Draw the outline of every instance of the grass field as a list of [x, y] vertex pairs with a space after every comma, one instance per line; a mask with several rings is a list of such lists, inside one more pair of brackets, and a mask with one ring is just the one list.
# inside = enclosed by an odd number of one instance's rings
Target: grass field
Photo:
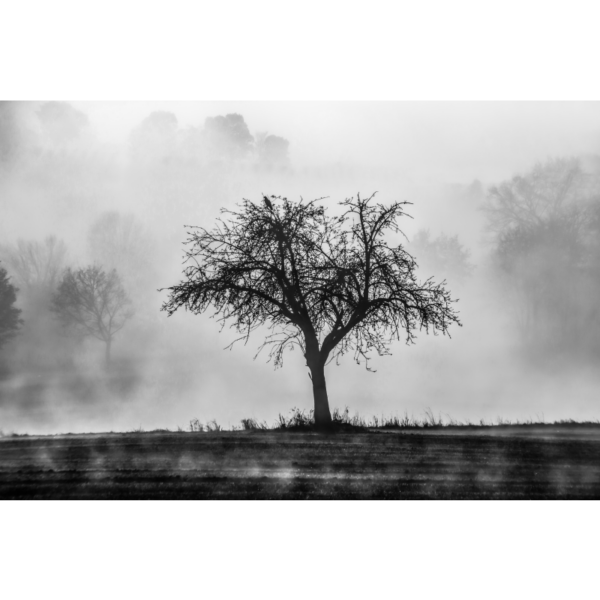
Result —
[[378, 430], [346, 427], [330, 434], [309, 430], [267, 430], [188, 432], [184, 433], [166, 432], [3, 437], [0, 441], [0, 498], [5, 499], [572, 499], [600, 499], [600, 427], [580, 425], [549, 425], [545, 426], [450, 427], [439, 428]]

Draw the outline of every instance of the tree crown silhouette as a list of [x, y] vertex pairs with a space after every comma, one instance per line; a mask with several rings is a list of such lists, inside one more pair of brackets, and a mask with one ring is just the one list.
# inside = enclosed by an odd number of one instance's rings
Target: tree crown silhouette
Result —
[[340, 203], [341, 213], [333, 217], [318, 200], [293, 202], [281, 197], [266, 197], [258, 204], [245, 199], [237, 211], [224, 210], [215, 228], [189, 227], [184, 281], [168, 289], [171, 295], [162, 307], [170, 316], [181, 306], [198, 315], [212, 307], [223, 324], [227, 321], [242, 335], [234, 341], [247, 340], [252, 331], [266, 325], [271, 331], [260, 348], [270, 347], [269, 357], [278, 368], [282, 363], [284, 350], [296, 345], [301, 348], [311, 372], [315, 397], [315, 418], [317, 423], [330, 421], [324, 377], [324, 364], [351, 351], [359, 364], [364, 359], [367, 368], [370, 353], [389, 354], [391, 341], [402, 338], [412, 344], [418, 329], [446, 334], [451, 323], [460, 323], [448, 290], [431, 279], [419, 283], [416, 277], [416, 260], [400, 245], [390, 246], [385, 238], [386, 233], [401, 234], [396, 220], [406, 215], [404, 208], [407, 202], [396, 202], [389, 206], [374, 203], [374, 194], [367, 198], [349, 198]]

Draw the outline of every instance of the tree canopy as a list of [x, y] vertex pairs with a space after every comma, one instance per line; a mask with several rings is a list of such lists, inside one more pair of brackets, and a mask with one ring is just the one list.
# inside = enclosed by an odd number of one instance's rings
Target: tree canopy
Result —
[[251, 152], [254, 139], [250, 133], [243, 116], [239, 114], [234, 113], [223, 116], [209, 117], [205, 119], [204, 132], [210, 148], [211, 154], [219, 158], [237, 158], [246, 156]]
[[405, 202], [396, 202], [387, 207], [374, 202], [374, 195], [364, 199], [359, 196], [340, 202], [341, 214], [332, 217], [318, 200], [293, 202], [281, 197], [264, 197], [258, 204], [245, 199], [237, 211], [226, 210], [215, 228], [190, 227], [184, 282], [170, 288], [170, 298], [162, 307], [170, 316], [181, 306], [197, 314], [212, 307], [222, 322], [228, 321], [241, 335], [240, 340], [247, 340], [252, 331], [266, 325], [271, 331], [260, 348], [268, 346], [276, 367], [282, 364], [284, 350], [296, 345], [301, 348], [310, 371], [315, 399], [315, 419], [317, 424], [327, 424], [331, 420], [325, 385], [324, 367], [327, 362], [351, 351], [356, 361], [368, 363], [370, 353], [389, 354], [390, 343], [397, 338], [413, 343], [418, 330], [447, 333], [450, 325], [459, 321], [448, 290], [431, 279], [419, 283], [416, 276], [417, 262], [401, 245], [391, 246], [385, 238], [386, 233], [401, 234], [397, 220], [405, 215]]

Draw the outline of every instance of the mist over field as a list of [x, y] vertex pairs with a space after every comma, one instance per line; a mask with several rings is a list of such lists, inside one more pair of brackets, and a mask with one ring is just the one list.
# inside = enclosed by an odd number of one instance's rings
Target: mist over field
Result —
[[[451, 326], [450, 337], [419, 334], [416, 345], [394, 342], [391, 356], [372, 356], [372, 374], [347, 355], [326, 369], [330, 405], [366, 415], [422, 415], [427, 408], [459, 420], [599, 419], [600, 349], [600, 102], [481, 103], [151, 102], [1, 102], [0, 107], [0, 265], [15, 288], [21, 326], [0, 348], [0, 431], [48, 433], [188, 427], [191, 418], [235, 426], [246, 416], [270, 422], [293, 407], [312, 409], [312, 383], [300, 350], [286, 353], [281, 369], [274, 370], [265, 353], [252, 360], [265, 335], [257, 330], [248, 341], [223, 350], [238, 336], [206, 314], [195, 316], [180, 310], [169, 319], [161, 307], [169, 295], [163, 289], [181, 282], [186, 224], [212, 228], [221, 208], [233, 209], [244, 198], [260, 203], [263, 194], [285, 196], [291, 200], [320, 198], [333, 212], [344, 198], [377, 192], [377, 202], [411, 201], [400, 226], [407, 239], [399, 239], [416, 258], [422, 279], [446, 280], [464, 327]], [[66, 273], [94, 265], [117, 272], [129, 302], [123, 327], [113, 335], [108, 369], [104, 341], [64, 325], [54, 303]]]

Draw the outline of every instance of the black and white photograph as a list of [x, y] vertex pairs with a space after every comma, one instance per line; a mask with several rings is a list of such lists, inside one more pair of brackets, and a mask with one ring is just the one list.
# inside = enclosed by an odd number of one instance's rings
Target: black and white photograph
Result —
[[2, 265], [1, 497], [72, 499], [579, 499], [600, 497], [600, 309], [600, 102], [347, 102], [4, 102], [2, 103]]
[[[58, 585], [58, 567], [40, 566], [54, 543], [97, 547], [102, 559], [83, 553], [73, 563], [86, 581], [111, 557], [116, 570], [133, 583], [110, 588], [109, 578], [92, 591], [70, 584], [65, 597], [132, 597], [187, 593], [185, 586], [170, 589], [160, 567], [171, 533], [174, 555], [165, 561], [195, 590], [214, 574], [210, 595], [261, 595], [249, 582], [274, 575], [266, 596], [298, 597], [315, 588], [317, 597], [387, 596], [396, 587], [385, 579], [411, 578], [408, 597], [436, 597], [445, 591], [427, 589], [430, 576], [459, 595], [460, 580], [476, 575], [488, 581], [463, 590], [466, 597], [507, 597], [517, 577], [545, 568], [539, 587], [531, 578], [516, 597], [588, 597], [591, 553], [580, 542], [598, 537], [593, 514], [600, 494], [600, 94], [594, 73], [595, 28], [581, 1], [564, 6], [508, 3], [502, 10], [474, 2], [356, 6], [325, 2], [294, 6], [262, 0], [257, 3], [98, 4], [64, 2], [7, 7], [2, 53], [5, 76], [0, 85], [0, 509], [6, 516], [7, 550], [35, 555], [13, 571], [27, 578], [33, 563]], [[576, 554], [577, 584], [551, 580]]]

